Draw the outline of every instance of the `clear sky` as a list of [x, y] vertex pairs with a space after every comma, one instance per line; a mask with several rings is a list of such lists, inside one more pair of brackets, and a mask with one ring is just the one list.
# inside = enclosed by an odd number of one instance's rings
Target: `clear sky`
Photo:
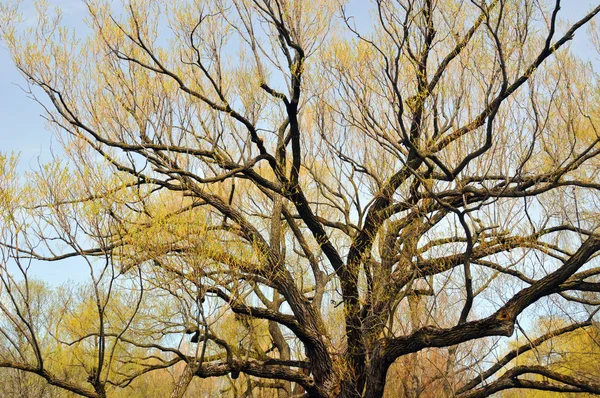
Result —
[[[38, 164], [51, 159], [52, 155], [60, 155], [60, 145], [51, 138], [51, 133], [46, 130], [41, 107], [29, 98], [22, 89], [27, 87], [26, 83], [13, 65], [5, 45], [0, 42], [0, 152], [5, 153], [16, 152], [20, 153], [20, 171], [36, 169]], [[89, 274], [88, 266], [76, 260], [67, 260], [63, 262], [35, 264], [32, 269], [34, 274], [51, 283], [60, 283], [71, 279], [79, 281], [85, 280]], [[86, 15], [86, 7], [81, 0], [48, 0], [51, 5], [60, 7], [63, 11], [64, 22], [80, 31], [86, 30], [82, 22]], [[581, 16], [594, 5], [600, 1], [574, 0], [565, 0], [560, 14], [572, 21]], [[581, 32], [570, 46], [579, 55], [592, 61], [599, 71], [600, 59], [591, 50], [585, 38], [585, 32]], [[368, 27], [368, 4], [367, 0], [351, 0], [347, 13], [355, 16], [358, 27]], [[27, 0], [22, 2], [21, 8], [27, 23], [34, 23], [33, 1]]]

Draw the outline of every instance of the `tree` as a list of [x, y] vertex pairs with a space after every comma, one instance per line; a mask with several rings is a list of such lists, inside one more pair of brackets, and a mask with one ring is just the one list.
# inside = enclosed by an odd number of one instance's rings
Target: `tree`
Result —
[[[520, 356], [518, 365], [535, 367], [541, 360], [548, 365], [547, 369], [553, 371], [558, 375], [569, 376], [582, 380], [597, 380], [599, 375], [596, 361], [598, 356], [598, 331], [598, 323], [588, 328], [572, 329], [569, 333], [544, 341], [540, 341], [533, 350], [529, 350]], [[554, 319], [544, 319], [539, 324], [539, 328], [547, 333], [555, 329], [560, 320]], [[537, 393], [532, 393], [531, 396], [558, 397], [560, 393], [542, 391]], [[566, 396], [591, 396], [594, 394], [571, 393]], [[501, 396], [506, 397], [514, 396], [515, 391], [507, 391]], [[543, 372], [536, 375], [539, 381], [548, 381], [543, 379]], [[569, 320], [563, 320], [564, 325], [569, 325]]]
[[[593, 68], [568, 50], [568, 44], [600, 11], [599, 5], [573, 23], [561, 23], [561, 1], [491, 1], [377, 0], [370, 7], [372, 26], [360, 29], [343, 2], [291, 0], [133, 1], [113, 10], [109, 1], [89, 0], [89, 37], [79, 41], [42, 2], [36, 27], [20, 26], [16, 6], [2, 5], [2, 38], [64, 145], [64, 160], [39, 172], [35, 197], [18, 194], [35, 186], [3, 174], [3, 230], [6, 261], [84, 259], [94, 276], [96, 329], [80, 337], [92, 350], [97, 365], [86, 379], [65, 377], [47, 367], [32, 328], [23, 333], [36, 354], [0, 364], [40, 375], [53, 384], [88, 397], [103, 397], [150, 372], [178, 369], [171, 397], [182, 397], [195, 378], [228, 377], [231, 394], [327, 397], [380, 397], [385, 393], [388, 371], [408, 376], [400, 390], [391, 379], [386, 394], [425, 395], [428, 387], [445, 396], [478, 397], [513, 388], [600, 393], [600, 384], [554, 370], [548, 363], [520, 366], [512, 360], [542, 341], [592, 325], [598, 304], [599, 196], [598, 80]], [[568, 312], [572, 319], [501, 356], [505, 340], [548, 309]], [[139, 298], [139, 306], [114, 325], [104, 306], [121, 290]], [[129, 356], [118, 371], [108, 362], [107, 349]], [[4, 313], [15, 325], [23, 322], [8, 316], [28, 304], [20, 302]], [[5, 295], [15, 284], [4, 283]], [[592, 28], [590, 41], [599, 44]]]

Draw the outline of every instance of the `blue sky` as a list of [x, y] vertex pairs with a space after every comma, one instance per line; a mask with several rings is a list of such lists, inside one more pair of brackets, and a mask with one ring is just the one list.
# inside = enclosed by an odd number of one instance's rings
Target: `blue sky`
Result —
[[[46, 129], [41, 107], [27, 96], [23, 90], [27, 85], [12, 63], [5, 45], [0, 41], [0, 140], [1, 144], [0, 149], [1, 153], [20, 152], [20, 171], [36, 169], [38, 164], [51, 159], [52, 155], [60, 155], [60, 146]], [[51, 283], [58, 283], [71, 279], [83, 281], [89, 276], [89, 270], [86, 265], [76, 260], [69, 260], [59, 263], [34, 264], [33, 273]], [[86, 14], [86, 9], [81, 0], [49, 0], [50, 5], [60, 7], [63, 11], [64, 22], [80, 31], [86, 30], [82, 22]], [[582, 15], [598, 1], [572, 0], [565, 1], [561, 12], [564, 18], [572, 20]], [[584, 34], [579, 34], [571, 45], [573, 50], [581, 56], [590, 60], [596, 65], [600, 65], [600, 59], [589, 47]], [[349, 5], [348, 14], [355, 15], [358, 27], [368, 26], [366, 14], [367, 4], [366, 0], [352, 0]], [[34, 23], [33, 1], [28, 0], [22, 2], [22, 11], [27, 23]]]
[[[34, 168], [38, 158], [47, 159], [50, 154], [51, 144], [50, 134], [45, 128], [45, 123], [40, 116], [41, 112], [40, 106], [27, 97], [19, 86], [26, 88], [26, 83], [16, 70], [11, 60], [5, 45], [0, 42], [0, 139], [2, 143], [0, 151], [4, 152], [15, 151], [21, 152], [21, 158], [27, 169], [29, 162]], [[75, 26], [80, 30], [84, 29], [82, 21], [86, 14], [86, 9], [81, 0], [49, 0], [50, 4], [60, 7], [63, 11], [64, 21], [70, 25]], [[584, 0], [565, 1], [561, 13], [571, 19], [584, 14], [596, 2]], [[350, 2], [348, 14], [355, 15], [359, 25], [369, 25], [361, 22], [366, 21], [365, 12], [367, 0], [355, 0]], [[589, 51], [584, 35], [579, 34], [572, 44], [572, 48], [583, 57], [589, 57], [596, 63], [600, 62], [597, 56]], [[25, 18], [34, 18], [32, 1], [26, 0], [21, 7]], [[55, 152], [60, 149], [56, 143], [53, 148]]]

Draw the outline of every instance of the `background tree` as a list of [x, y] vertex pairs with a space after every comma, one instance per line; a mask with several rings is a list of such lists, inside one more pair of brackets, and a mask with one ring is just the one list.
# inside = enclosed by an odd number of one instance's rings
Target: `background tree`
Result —
[[[449, 396], [477, 397], [512, 388], [600, 393], [600, 384], [542, 362], [518, 366], [512, 359], [557, 336], [593, 326], [598, 299], [598, 179], [600, 147], [597, 76], [592, 67], [568, 51], [568, 42], [600, 12], [599, 5], [573, 23], [560, 23], [560, 1], [492, 1], [378, 0], [371, 4], [372, 25], [360, 31], [342, 2], [297, 0], [133, 1], [112, 9], [110, 2], [89, 0], [89, 37], [78, 40], [41, 1], [37, 26], [21, 27], [16, 7], [3, 4], [1, 26], [6, 45], [63, 143], [67, 164], [47, 166], [22, 186], [9, 172], [3, 172], [2, 206], [5, 263], [79, 257], [90, 267], [92, 296], [71, 310], [83, 321], [77, 342], [96, 365], [81, 364], [87, 375], [61, 374], [46, 361], [39, 331], [25, 314], [32, 314], [30, 296], [22, 293], [4, 313], [30, 347], [26, 355], [0, 365], [40, 375], [54, 385], [89, 397], [103, 397], [151, 372], [177, 369], [170, 396], [179, 398], [195, 385], [194, 378], [228, 377], [232, 395], [272, 394], [320, 397], [379, 397], [385, 393], [388, 371], [409, 376], [399, 391], [391, 382], [387, 394], [425, 395], [428, 389]], [[548, 308], [569, 313], [570, 324], [558, 323], [539, 336], [526, 330], [533, 316], [546, 313]], [[503, 337], [513, 336], [517, 331], [531, 340], [507, 351]], [[22, 284], [5, 282], [2, 294], [14, 295]]]
[[[581, 380], [598, 380], [598, 368], [597, 363], [599, 343], [598, 326], [597, 323], [590, 327], [577, 329], [552, 339], [540, 341], [528, 350], [514, 359], [518, 367], [534, 367], [541, 363], [548, 365], [547, 369], [557, 374], [575, 377]], [[562, 321], [567, 326], [570, 320], [551, 318], [542, 318], [539, 323], [539, 328], [543, 332], [553, 331]], [[541, 391], [530, 393], [534, 397], [540, 396], [553, 397], [560, 396], [560, 393], [554, 392]], [[549, 378], [541, 372], [533, 376], [536, 382], [548, 382]], [[593, 394], [567, 393], [562, 396], [593, 396]], [[509, 390], [501, 395], [508, 397], [513, 396], [514, 392]]]

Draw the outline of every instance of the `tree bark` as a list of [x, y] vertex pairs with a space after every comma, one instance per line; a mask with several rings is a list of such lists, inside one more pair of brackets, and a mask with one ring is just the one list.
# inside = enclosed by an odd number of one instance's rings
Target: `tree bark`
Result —
[[187, 390], [193, 378], [199, 367], [198, 362], [191, 362], [187, 363], [182, 373], [177, 381], [173, 390], [171, 393], [170, 398], [182, 398]]

